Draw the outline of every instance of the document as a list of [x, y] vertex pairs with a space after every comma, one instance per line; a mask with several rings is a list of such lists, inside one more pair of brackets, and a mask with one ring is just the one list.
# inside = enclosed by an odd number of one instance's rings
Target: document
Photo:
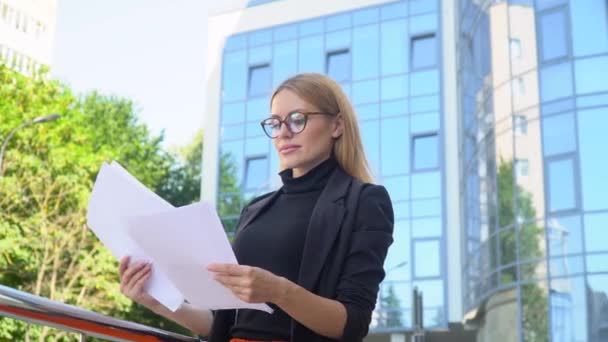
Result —
[[87, 225], [118, 260], [127, 255], [131, 257], [131, 262], [139, 260], [151, 261], [153, 268], [152, 274], [146, 285], [146, 291], [153, 297], [170, 310], [176, 311], [185, 300], [202, 309], [220, 309], [249, 308], [272, 312], [269, 306], [262, 304], [249, 304], [239, 299], [213, 279], [206, 267], [209, 263], [238, 263], [216, 212], [209, 204], [201, 203], [179, 208], [175, 208], [142, 184], [117, 162], [103, 164], [98, 174], [88, 206]]
[[238, 263], [219, 219], [213, 207], [207, 203], [201, 202], [194, 204], [158, 213], [147, 215], [142, 215], [128, 219], [129, 225], [129, 234], [154, 261], [154, 266], [169, 277], [188, 302], [198, 307], [213, 309], [240, 308], [256, 309], [272, 313], [272, 309], [264, 304], [249, 304], [242, 301], [228, 289], [213, 279], [213, 273], [207, 270], [206, 266], [212, 263]]

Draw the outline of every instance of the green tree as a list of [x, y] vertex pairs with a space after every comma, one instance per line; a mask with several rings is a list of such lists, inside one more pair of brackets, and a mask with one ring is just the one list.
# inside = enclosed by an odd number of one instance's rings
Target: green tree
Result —
[[396, 295], [392, 284], [388, 286], [387, 294], [381, 298], [381, 306], [385, 315], [383, 323], [385, 327], [403, 327], [402, 316], [402, 310], [399, 299]]
[[[66, 87], [41, 75], [30, 78], [15, 72], [0, 63], [0, 141], [4, 140], [11, 129], [28, 120], [54, 112], [60, 113], [62, 117], [56, 122], [32, 126], [19, 132], [11, 141], [4, 160], [4, 172], [0, 182], [0, 283], [18, 289], [106, 314], [128, 318], [133, 304], [119, 292], [117, 269], [117, 262], [85, 226], [85, 212], [93, 182], [102, 161], [117, 160], [146, 185], [153, 189], [159, 189], [170, 173], [173, 158], [160, 148], [162, 137], [153, 137], [144, 125], [139, 123], [132, 103], [127, 100], [93, 93], [79, 99]], [[0, 340], [74, 340], [64, 333], [37, 327], [28, 330], [19, 322], [2, 318], [0, 322]]]
[[[516, 263], [520, 264], [520, 274], [522, 279], [535, 279], [537, 275], [538, 259], [542, 260], [544, 253], [542, 246], [544, 235], [543, 229], [537, 225], [536, 212], [532, 199], [532, 195], [516, 184], [513, 172], [513, 162], [501, 160], [499, 164], [497, 175], [498, 201], [498, 224], [502, 229], [499, 233], [499, 242], [500, 262], [502, 266], [513, 264], [501, 271], [501, 284], [507, 284], [512, 283], [518, 279]], [[548, 341], [547, 300], [546, 290], [536, 283], [521, 285], [522, 322], [524, 341], [541, 342]]]

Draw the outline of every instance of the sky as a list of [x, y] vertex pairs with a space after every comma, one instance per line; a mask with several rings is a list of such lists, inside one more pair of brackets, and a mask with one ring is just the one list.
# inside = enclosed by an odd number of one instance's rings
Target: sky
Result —
[[159, 134], [164, 130], [164, 147], [188, 144], [196, 131], [203, 126], [205, 102], [204, 98], [207, 36], [207, 8], [204, 0], [106, 0], [102, 1], [84, 0], [58, 0], [57, 21], [52, 76], [68, 85], [79, 94], [92, 90], [98, 90], [104, 94], [131, 98], [136, 105], [141, 121], [147, 124], [153, 134]]

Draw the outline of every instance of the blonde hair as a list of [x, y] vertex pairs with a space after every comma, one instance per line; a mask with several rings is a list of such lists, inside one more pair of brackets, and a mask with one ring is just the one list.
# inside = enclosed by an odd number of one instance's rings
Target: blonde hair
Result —
[[304, 73], [293, 76], [281, 83], [274, 92], [271, 98], [271, 103], [276, 95], [283, 90], [288, 90], [292, 91], [304, 100], [315, 106], [322, 112], [334, 114], [342, 114], [344, 126], [343, 134], [335, 142], [333, 148], [333, 153], [341, 167], [351, 176], [365, 183], [372, 183], [373, 179], [371, 171], [365, 155], [355, 112], [353, 107], [346, 95], [338, 83], [323, 74], [311, 73]]

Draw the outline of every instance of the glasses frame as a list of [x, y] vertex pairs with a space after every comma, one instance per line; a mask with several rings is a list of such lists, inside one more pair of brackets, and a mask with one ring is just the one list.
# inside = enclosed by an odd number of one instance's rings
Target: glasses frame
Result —
[[[307, 125], [308, 120], [309, 116], [318, 115], [332, 116], [336, 116], [337, 114], [330, 113], [317, 111], [305, 111], [295, 110], [290, 112], [286, 115], [285, 119], [281, 119], [278, 115], [274, 115], [261, 121], [260, 124], [265, 134], [271, 139], [277, 139], [278, 135], [273, 137], [272, 135], [268, 133], [264, 127], [264, 123], [270, 120], [275, 119], [279, 121], [279, 127], [278, 131], [282, 130], [282, 125], [285, 124], [289, 132], [295, 135], [300, 133], [304, 131]], [[292, 131], [288, 122], [291, 121], [291, 115], [296, 113], [303, 114], [305, 118], [303, 127], [300, 131], [296, 132]]]

